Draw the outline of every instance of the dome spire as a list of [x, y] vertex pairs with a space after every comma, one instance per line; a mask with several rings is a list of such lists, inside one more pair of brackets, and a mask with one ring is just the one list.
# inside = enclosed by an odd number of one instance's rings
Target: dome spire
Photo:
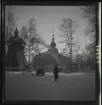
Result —
[[52, 40], [54, 41], [54, 29], [53, 31], [53, 35], [51, 36], [53, 36]]
[[17, 36], [18, 36], [18, 32], [17, 25], [16, 26], [16, 30], [15, 28], [14, 35]]
[[50, 45], [52, 47], [56, 47], [56, 44], [54, 40], [54, 31], [53, 29], [52, 41]]

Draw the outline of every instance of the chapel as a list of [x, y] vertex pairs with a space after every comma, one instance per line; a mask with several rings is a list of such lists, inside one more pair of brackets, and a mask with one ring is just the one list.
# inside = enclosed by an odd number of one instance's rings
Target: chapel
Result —
[[14, 35], [12, 36], [6, 41], [8, 49], [5, 59], [6, 63], [5, 67], [6, 66], [5, 68], [8, 70], [16, 71], [17, 69], [17, 71], [20, 70], [24, 70], [24, 69], [27, 64], [24, 52], [25, 44], [26, 44], [24, 40], [19, 37], [19, 33], [17, 27], [14, 32]]
[[65, 56], [59, 53], [57, 47], [56, 49], [56, 44], [54, 36], [54, 33], [52, 36], [52, 40], [50, 44], [50, 48], [45, 52], [37, 54], [33, 59], [33, 68], [36, 69], [40, 67], [42, 67], [43, 68], [45, 72], [52, 72], [54, 66], [57, 65], [59, 67], [60, 71], [62, 70], [66, 70], [67, 69], [69, 64], [70, 64], [70, 60]]

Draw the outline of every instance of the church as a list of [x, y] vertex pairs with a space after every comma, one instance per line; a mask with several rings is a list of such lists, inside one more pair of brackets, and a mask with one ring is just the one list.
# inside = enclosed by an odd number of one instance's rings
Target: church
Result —
[[68, 70], [68, 67], [70, 63], [70, 60], [65, 56], [59, 53], [57, 48], [56, 47], [55, 39], [54, 38], [54, 33], [52, 39], [52, 40], [50, 44], [50, 48], [45, 52], [37, 54], [33, 59], [33, 68], [36, 69], [40, 67], [42, 67], [43, 68], [45, 72], [52, 72], [54, 66], [57, 65], [58, 66], [60, 71], [64, 71]]
[[8, 48], [8, 50], [5, 58], [6, 64], [5, 66], [6, 70], [15, 71], [25, 70], [24, 69], [25, 65], [27, 65], [27, 64], [24, 52], [25, 45], [25, 41], [24, 40], [20, 38], [18, 34], [19, 34], [17, 27], [14, 32], [14, 36], [12, 36], [6, 41]]

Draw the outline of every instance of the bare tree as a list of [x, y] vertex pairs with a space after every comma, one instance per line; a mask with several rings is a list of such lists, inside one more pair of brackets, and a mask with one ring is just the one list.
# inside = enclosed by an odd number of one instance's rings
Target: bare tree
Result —
[[42, 48], [40, 47], [39, 47], [42, 40], [41, 39], [36, 31], [36, 20], [34, 18], [30, 18], [28, 22], [28, 27], [24, 25], [22, 27], [20, 33], [21, 38], [25, 40], [26, 43], [25, 48], [25, 54], [27, 59], [30, 64], [31, 62], [33, 57], [37, 54], [41, 52]]
[[86, 55], [87, 59], [87, 63], [92, 70], [95, 70], [95, 61], [96, 63], [95, 58], [95, 45], [91, 44], [89, 44], [86, 48], [86, 53], [87, 51]]
[[39, 41], [41, 40], [37, 37], [39, 36], [36, 31], [36, 20], [34, 18], [30, 18], [30, 20], [28, 22], [28, 27], [24, 26], [22, 27], [21, 36], [25, 41], [26, 42], [25, 51], [26, 55], [29, 60], [29, 62], [31, 62], [33, 57], [37, 54], [39, 53], [37, 52], [41, 52], [41, 48], [37, 46], [39, 46]]
[[28, 22], [29, 25], [28, 30], [28, 39], [27, 37], [28, 41], [29, 53], [29, 61], [31, 61], [31, 52], [36, 39], [35, 34], [36, 30], [36, 26], [35, 19], [31, 18]]
[[96, 35], [96, 7], [94, 6], [85, 6], [81, 8], [83, 11], [82, 17], [87, 20], [88, 24], [88, 25], [85, 30], [85, 35], [90, 37], [91, 39], [91, 45], [90, 43], [87, 47], [86, 45], [86, 50], [85, 54], [87, 65], [89, 65], [89, 66], [92, 70], [95, 69], [95, 43], [96, 39], [95, 41], [96, 37], [95, 39]]
[[90, 37], [92, 41], [92, 43], [95, 43], [96, 29], [96, 7], [94, 6], [85, 6], [81, 8], [83, 11], [82, 17], [87, 20], [88, 24], [88, 25], [85, 30], [85, 35], [91, 36]]
[[83, 54], [78, 53], [77, 52], [75, 61], [77, 65], [77, 69], [81, 69], [83, 73], [83, 69], [85, 65], [84, 54], [82, 53]]
[[87, 44], [85, 51], [84, 50], [83, 55], [84, 61], [86, 66], [91, 68], [92, 71], [95, 70], [95, 66], [96, 62], [95, 57], [95, 48], [94, 50], [95, 45], [93, 44], [89, 44], [88, 46]]
[[[72, 64], [72, 53], [74, 49], [73, 48], [75, 45], [75, 43], [73, 43], [73, 38], [74, 40], [73, 34], [75, 33], [76, 29], [79, 25], [74, 21], [70, 18], [66, 18], [62, 19], [62, 24], [60, 26], [60, 31], [63, 32], [59, 35], [64, 38], [64, 40], [59, 42], [64, 43], [65, 43], [65, 48], [63, 49], [63, 53], [64, 53], [70, 56], [71, 62]], [[69, 55], [69, 53], [70, 53], [70, 54]], [[71, 68], [72, 70], [72, 67]]]
[[12, 36], [13, 36], [14, 30], [16, 25], [16, 21], [13, 11], [9, 12], [7, 12], [5, 18], [5, 52], [7, 53], [8, 48], [7, 45], [6, 41]]
[[25, 40], [28, 39], [28, 31], [27, 26], [22, 26], [21, 33], [21, 38]]
[[8, 40], [9, 38], [9, 37], [13, 36], [14, 28], [15, 30], [16, 22], [15, 17], [13, 12], [9, 12], [5, 15], [8, 15], [6, 16], [5, 27], [5, 40]]

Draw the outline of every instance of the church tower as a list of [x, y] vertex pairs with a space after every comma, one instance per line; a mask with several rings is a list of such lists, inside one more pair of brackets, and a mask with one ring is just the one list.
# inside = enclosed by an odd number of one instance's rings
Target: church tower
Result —
[[51, 47], [55, 48], [56, 46], [56, 44], [54, 38], [54, 31], [53, 29], [53, 34], [52, 41], [50, 45]]
[[25, 65], [26, 65], [26, 61], [24, 51], [25, 46], [23, 45], [25, 45], [25, 41], [19, 37], [19, 32], [17, 28], [16, 28], [14, 32], [14, 36], [11, 37], [7, 40], [8, 50], [6, 57], [6, 67], [8, 70], [12, 70], [14, 71], [17, 70], [15, 71], [23, 70]]
[[16, 28], [14, 32], [14, 36], [18, 36], [19, 33], [17, 27]]

